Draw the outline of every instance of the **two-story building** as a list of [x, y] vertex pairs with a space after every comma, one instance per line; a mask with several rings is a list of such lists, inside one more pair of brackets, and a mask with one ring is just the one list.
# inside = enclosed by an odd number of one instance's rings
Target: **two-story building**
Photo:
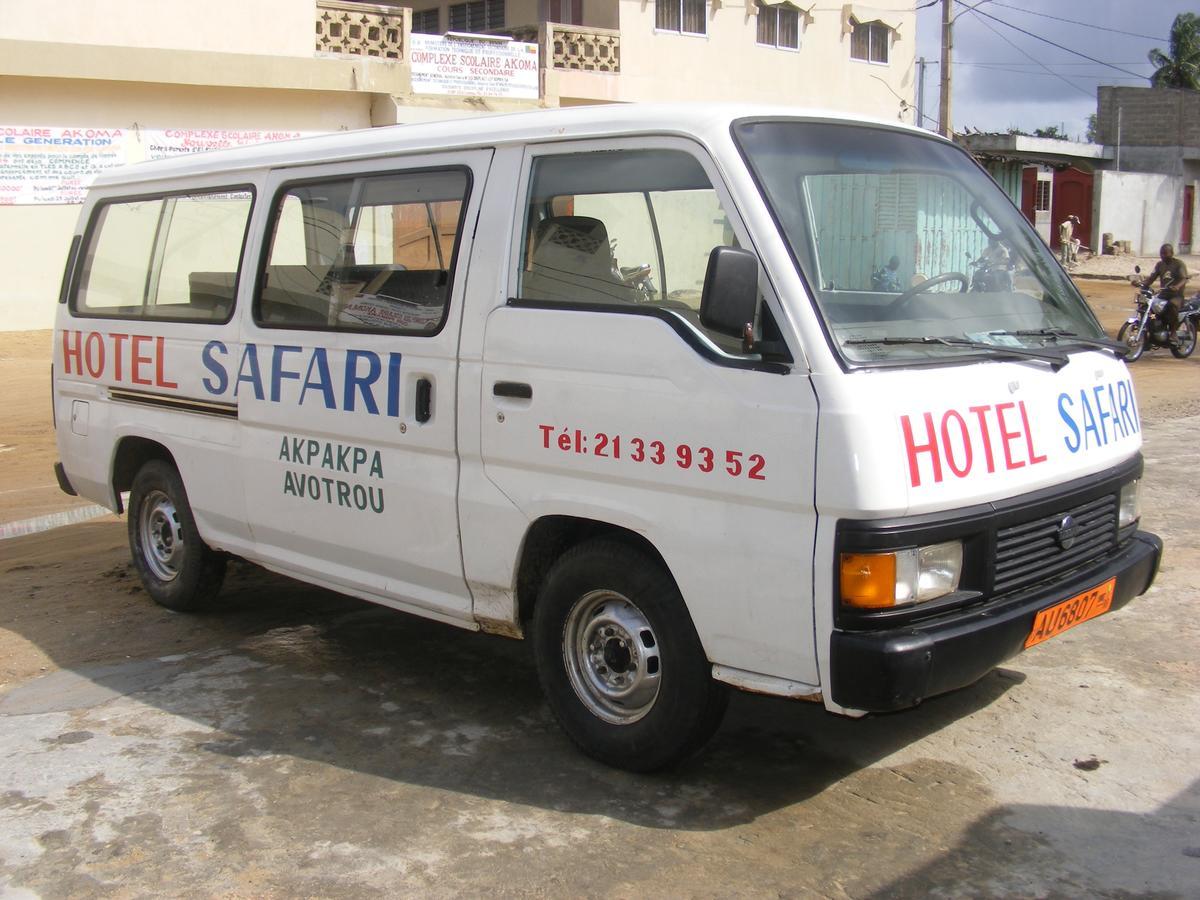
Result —
[[[375, 4], [332, 0], [210, 0], [203, 4], [146, 0], [59, 0], [51, 10], [28, 0], [0, 0], [0, 232], [0, 267], [9, 274], [0, 290], [0, 330], [49, 327], [72, 226], [88, 181], [105, 167], [174, 154], [300, 135], [544, 106], [643, 101], [782, 103], [913, 122], [916, 16], [907, 0], [817, 4], [811, 0], [656, 0], [480, 0]], [[494, 71], [479, 62], [485, 57], [513, 60], [511, 72]]]

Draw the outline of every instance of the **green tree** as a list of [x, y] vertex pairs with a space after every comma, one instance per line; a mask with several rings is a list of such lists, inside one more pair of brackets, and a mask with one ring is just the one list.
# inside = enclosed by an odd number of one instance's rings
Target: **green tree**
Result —
[[1088, 143], [1099, 143], [1097, 114], [1093, 113], [1088, 116], [1086, 128], [1085, 139]]
[[1177, 15], [1172, 25], [1169, 41], [1169, 54], [1157, 48], [1149, 52], [1148, 59], [1157, 69], [1150, 78], [1151, 86], [1200, 90], [1200, 16], [1194, 13], [1182, 13]]
[[1061, 140], [1069, 140], [1068, 136], [1056, 125], [1052, 125], [1044, 128], [1036, 128], [1033, 133], [1035, 137], [1056, 139]]

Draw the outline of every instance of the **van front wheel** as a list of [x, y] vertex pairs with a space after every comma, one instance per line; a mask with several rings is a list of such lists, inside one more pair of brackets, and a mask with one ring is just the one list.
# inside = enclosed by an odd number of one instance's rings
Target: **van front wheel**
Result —
[[718, 727], [727, 703], [727, 690], [711, 678], [711, 669], [675, 582], [657, 561], [640, 551], [616, 541], [598, 538], [570, 550], [552, 566], [536, 606], [533, 631], [540, 680], [549, 704], [560, 725], [584, 752], [608, 765], [645, 773], [675, 764], [700, 748]]
[[176, 611], [191, 611], [202, 607], [218, 593], [225, 573], [225, 557], [213, 551], [203, 543], [196, 528], [182, 480], [174, 467], [162, 460], [153, 460], [144, 464], [135, 477], [130, 492], [128, 512], [128, 533], [133, 561], [146, 591], [160, 605]]

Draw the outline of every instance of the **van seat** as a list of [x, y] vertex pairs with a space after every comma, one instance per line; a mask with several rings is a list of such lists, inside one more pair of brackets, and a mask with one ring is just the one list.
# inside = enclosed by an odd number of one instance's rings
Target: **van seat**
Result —
[[189, 273], [189, 302], [185, 308], [187, 312], [180, 314], [186, 317], [207, 318], [223, 320], [228, 317], [233, 307], [236, 292], [237, 272], [213, 272], [199, 271]]
[[528, 299], [583, 303], [632, 303], [636, 301], [635, 292], [613, 274], [613, 258], [606, 227], [601, 220], [583, 216], [552, 216], [537, 223], [529, 271], [523, 274], [521, 296]]

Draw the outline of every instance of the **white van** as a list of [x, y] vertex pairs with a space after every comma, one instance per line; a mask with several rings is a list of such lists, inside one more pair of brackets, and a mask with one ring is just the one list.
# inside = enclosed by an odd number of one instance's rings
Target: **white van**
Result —
[[468, 629], [532, 639], [547, 700], [568, 735], [596, 759], [638, 771], [667, 766], [698, 748], [720, 723], [728, 686], [815, 702], [844, 715], [901, 709], [972, 682], [1019, 651], [1144, 593], [1156, 574], [1162, 543], [1138, 528], [1141, 425], [1127, 368], [1069, 278], [1008, 198], [965, 152], [943, 139], [901, 125], [782, 110], [607, 106], [375, 129], [136, 165], [100, 176], [84, 206], [63, 283], [55, 339], [54, 396], [62, 488], [127, 513], [132, 555], [149, 595], [171, 609], [195, 609], [216, 594], [230, 553], [307, 582]]

